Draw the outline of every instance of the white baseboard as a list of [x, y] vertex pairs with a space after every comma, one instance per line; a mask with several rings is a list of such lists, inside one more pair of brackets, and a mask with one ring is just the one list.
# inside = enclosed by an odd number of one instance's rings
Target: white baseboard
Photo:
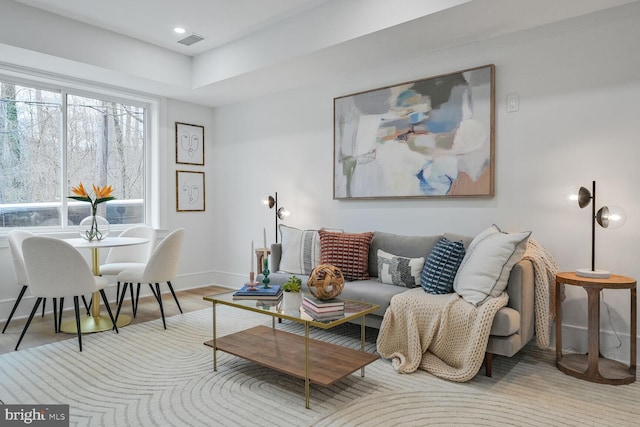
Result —
[[[627, 364], [629, 363], [630, 355], [630, 338], [629, 331], [616, 333], [606, 330], [600, 330], [600, 354], [604, 357]], [[588, 331], [586, 327], [569, 325], [563, 325], [562, 330], [562, 342], [563, 354], [573, 353], [584, 354], [588, 353]], [[636, 365], [640, 361], [640, 357], [637, 357]], [[638, 339], [636, 336], [636, 346], [638, 346]]]
[[[240, 275], [228, 273], [215, 273], [210, 271], [208, 272], [203, 272], [180, 275], [171, 283], [175, 291], [199, 288], [205, 286], [214, 285], [227, 286], [231, 288], [239, 288], [244, 278]], [[32, 310], [36, 298], [29, 294], [28, 289], [18, 307], [13, 317], [14, 319], [27, 318]], [[15, 302], [15, 298], [0, 300], [0, 312], [2, 316], [0, 323], [3, 327]], [[115, 277], [104, 276], [109, 279], [110, 285], [105, 290], [108, 299], [114, 307], [116, 303], [116, 286]], [[141, 286], [141, 296], [148, 296], [152, 295], [148, 285], [145, 284]], [[51, 313], [53, 308], [52, 302], [47, 301], [45, 313]], [[73, 305], [72, 301], [65, 301], [65, 311], [72, 310]], [[161, 293], [169, 292], [168, 286], [161, 284]], [[16, 286], [16, 299], [19, 290]]]
[[[31, 295], [27, 291], [21, 301], [16, 311], [13, 316], [12, 320], [28, 317], [37, 298]], [[15, 299], [6, 300], [0, 301], [0, 312], [4, 315], [0, 321], [3, 326], [7, 319], [12, 308], [15, 303]], [[117, 287], [115, 282], [109, 285], [105, 290], [107, 297], [111, 304], [112, 308], [116, 306], [116, 291]], [[73, 298], [65, 298], [65, 312], [73, 309]], [[140, 296], [152, 295], [148, 285], [144, 284], [141, 288]], [[45, 307], [45, 313], [51, 313], [53, 309], [52, 301], [48, 300]], [[169, 292], [168, 287], [164, 286], [161, 290], [163, 292]], [[42, 304], [37, 311], [41, 314]], [[86, 295], [87, 301], [89, 301], [91, 295]], [[81, 307], [84, 305], [80, 302]], [[127, 295], [130, 295], [128, 290]]]
[[245, 282], [249, 281], [248, 275], [243, 275], [234, 273], [224, 272], [213, 272], [212, 279], [211, 283], [221, 286], [227, 287], [233, 289], [238, 289], [242, 287]]

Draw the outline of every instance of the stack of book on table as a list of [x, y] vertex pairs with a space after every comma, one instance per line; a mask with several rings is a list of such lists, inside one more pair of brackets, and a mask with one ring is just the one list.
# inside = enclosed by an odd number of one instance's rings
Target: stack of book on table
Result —
[[272, 301], [279, 301], [282, 297], [282, 290], [280, 285], [272, 285], [268, 288], [265, 288], [260, 285], [252, 288], [247, 285], [245, 285], [233, 294], [233, 300], [249, 300]]
[[312, 296], [305, 296], [302, 304], [306, 313], [316, 320], [332, 320], [344, 317], [344, 301], [335, 298], [330, 300], [320, 300]]

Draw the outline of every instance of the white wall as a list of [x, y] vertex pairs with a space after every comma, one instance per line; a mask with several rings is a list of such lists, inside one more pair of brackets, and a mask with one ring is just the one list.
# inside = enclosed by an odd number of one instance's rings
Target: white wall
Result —
[[[215, 154], [212, 148], [213, 134], [213, 116], [211, 108], [169, 99], [167, 107], [165, 150], [167, 159], [165, 171], [167, 180], [166, 193], [166, 202], [168, 230], [185, 227], [185, 238], [179, 270], [179, 277], [176, 281], [176, 287], [184, 289], [211, 283], [212, 274], [211, 267], [211, 257], [217, 244], [210, 232], [211, 224], [215, 222], [217, 205], [214, 193], [210, 190], [217, 180], [215, 167], [211, 167]], [[205, 166], [176, 164], [175, 133], [175, 122], [185, 123], [204, 126], [204, 144]], [[205, 172], [205, 211], [181, 212], [176, 212], [176, 170]]]
[[[430, 234], [451, 231], [473, 235], [494, 223], [507, 230], [533, 230], [533, 237], [551, 251], [563, 270], [570, 271], [590, 264], [590, 210], [570, 209], [561, 198], [567, 186], [590, 186], [592, 180], [598, 180], [598, 207], [607, 204], [624, 205], [629, 220], [621, 230], [597, 230], [597, 266], [626, 276], [640, 277], [640, 265], [636, 262], [638, 235], [640, 231], [640, 205], [634, 194], [639, 181], [638, 167], [640, 125], [637, 102], [640, 97], [640, 59], [637, 42], [640, 38], [640, 7], [636, 4], [483, 42], [416, 57], [408, 61], [385, 64], [383, 51], [379, 67], [313, 86], [214, 110], [212, 136], [213, 152], [207, 169], [217, 177], [211, 190], [221, 205], [212, 224], [211, 237], [217, 240], [211, 257], [217, 280], [231, 286], [240, 282], [228, 273], [246, 274], [250, 240], [262, 241], [262, 229], [266, 226], [270, 242], [274, 236], [273, 213], [258, 202], [265, 195], [278, 191], [280, 203], [293, 212], [286, 223], [302, 228], [336, 227], [351, 231], [380, 230], [405, 234]], [[332, 199], [333, 97], [491, 63], [496, 64], [496, 197], [489, 199], [336, 201]], [[629, 291], [604, 291], [604, 300], [610, 310], [602, 310], [603, 355], [628, 361]], [[583, 289], [568, 289], [564, 307], [565, 347], [586, 352], [586, 297]], [[507, 92], [520, 94], [520, 112], [506, 113], [505, 99]]]

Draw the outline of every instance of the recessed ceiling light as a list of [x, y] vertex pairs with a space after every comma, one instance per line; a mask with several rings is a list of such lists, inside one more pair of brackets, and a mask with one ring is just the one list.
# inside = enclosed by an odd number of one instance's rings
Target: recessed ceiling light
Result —
[[179, 27], [175, 27], [174, 30], [174, 32], [179, 34], [183, 34], [187, 31], [183, 28]]

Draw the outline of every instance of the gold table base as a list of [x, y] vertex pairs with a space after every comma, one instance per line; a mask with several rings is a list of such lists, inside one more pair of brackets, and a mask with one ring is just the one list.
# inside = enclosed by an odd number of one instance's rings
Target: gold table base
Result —
[[[81, 333], [91, 333], [111, 330], [113, 327], [111, 320], [108, 316], [104, 316], [100, 314], [101, 292], [92, 292], [92, 301], [90, 314], [81, 317], [80, 324]], [[76, 241], [75, 247], [83, 247], [91, 249], [91, 267], [94, 276], [100, 276], [99, 251], [99, 247], [125, 246], [145, 243], [149, 240], [138, 238], [109, 238], [108, 245], [103, 241], [86, 242], [81, 239], [69, 239], [69, 241]], [[75, 318], [66, 321], [61, 324], [61, 331], [67, 333], [77, 334], [77, 327]], [[118, 328], [128, 325], [132, 322], [132, 317], [125, 315], [120, 315], [116, 323]], [[114, 309], [113, 314], [116, 314]]]
[[[82, 333], [90, 333], [111, 330], [113, 326], [110, 318], [101, 316], [95, 317], [91, 315], [86, 315], [80, 318], [80, 327]], [[61, 331], [67, 333], [77, 334], [77, 328], [75, 319], [65, 321], [61, 325]], [[119, 315], [116, 325], [120, 328], [129, 324], [132, 322], [132, 317], [125, 315]]]

